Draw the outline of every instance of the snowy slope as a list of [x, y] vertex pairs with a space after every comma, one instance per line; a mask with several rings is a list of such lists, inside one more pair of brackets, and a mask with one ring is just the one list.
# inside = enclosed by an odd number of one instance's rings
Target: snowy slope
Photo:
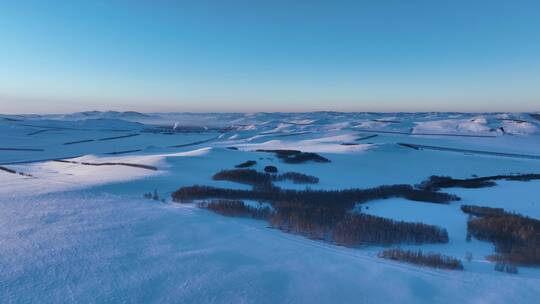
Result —
[[[281, 172], [295, 171], [320, 177], [320, 183], [309, 186], [315, 189], [367, 188], [387, 184], [416, 184], [431, 175], [445, 175], [457, 178], [515, 173], [540, 173], [540, 159], [519, 156], [540, 156], [540, 121], [525, 113], [251, 113], [200, 114], [180, 113], [87, 112], [67, 115], [0, 115], [0, 166], [26, 174], [22, 175], [0, 171], [0, 294], [2, 303], [113, 302], [242, 303], [354, 303], [360, 302], [439, 303], [534, 303], [540, 294], [540, 270], [521, 266], [519, 276], [493, 272], [493, 265], [484, 257], [494, 252], [492, 243], [465, 240], [467, 216], [458, 209], [461, 204], [475, 204], [502, 208], [540, 219], [539, 182], [499, 182], [496, 187], [479, 189], [447, 189], [463, 198], [461, 202], [439, 205], [396, 199], [373, 201], [360, 206], [364, 212], [395, 219], [436, 224], [449, 230], [449, 244], [402, 247], [438, 251], [462, 259], [468, 251], [475, 256], [462, 272], [436, 270], [381, 260], [375, 256], [381, 247], [344, 248], [268, 229], [263, 221], [223, 217], [194, 207], [170, 202], [170, 193], [182, 186], [203, 185], [248, 189], [247, 185], [211, 180], [213, 174], [248, 160], [258, 161], [254, 169], [261, 170], [267, 165], [277, 166]], [[254, 152], [258, 149], [293, 149], [320, 153], [332, 163], [285, 164], [270, 153]], [[470, 152], [408, 148], [400, 143], [462, 149]], [[155, 190], [166, 202], [142, 199], [143, 194]], [[279, 187], [302, 189], [306, 186], [279, 181]], [[512, 153], [508, 156], [480, 154], [473, 151]]]

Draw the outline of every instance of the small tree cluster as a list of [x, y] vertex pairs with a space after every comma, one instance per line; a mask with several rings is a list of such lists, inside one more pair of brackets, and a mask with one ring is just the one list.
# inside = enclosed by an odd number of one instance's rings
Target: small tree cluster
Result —
[[278, 172], [278, 171], [277, 167], [270, 165], [266, 166], [265, 165], [264, 171], [267, 173], [271, 173], [273, 174]]
[[378, 257], [397, 261], [401, 261], [413, 264], [444, 269], [457, 270], [463, 270], [464, 268], [461, 261], [458, 259], [453, 257], [431, 252], [427, 253], [423, 253], [421, 250], [415, 251], [406, 250], [398, 249], [388, 249], [390, 250], [385, 250], [379, 253]]
[[259, 188], [270, 188], [273, 186], [272, 181], [272, 176], [266, 173], [262, 173], [252, 169], [236, 169], [232, 170], [223, 170], [213, 175], [213, 180], [225, 180], [239, 183], [243, 184], [247, 184]]

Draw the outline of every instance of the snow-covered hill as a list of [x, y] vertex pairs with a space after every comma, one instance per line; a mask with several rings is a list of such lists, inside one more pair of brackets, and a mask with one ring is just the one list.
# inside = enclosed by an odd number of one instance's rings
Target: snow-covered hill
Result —
[[[257, 161], [253, 168], [261, 172], [268, 165], [276, 166], [282, 172], [294, 171], [318, 177], [320, 181], [309, 188], [329, 190], [372, 187], [394, 184], [416, 185], [433, 174], [461, 178], [502, 174], [540, 173], [540, 121], [537, 116], [524, 113], [348, 113], [326, 112], [304, 113], [179, 113], [84, 112], [65, 115], [0, 115], [0, 232], [0, 303], [63, 302], [294, 303], [355, 303], [359, 302], [440, 303], [534, 303], [540, 294], [540, 270], [534, 267], [519, 267], [519, 275], [497, 272], [486, 257], [494, 253], [493, 243], [475, 240], [466, 241], [468, 215], [459, 210], [462, 204], [496, 207], [540, 219], [540, 181], [498, 181], [495, 187], [476, 189], [447, 189], [463, 199], [446, 205], [415, 202], [400, 198], [372, 201], [361, 205], [362, 212], [397, 220], [416, 221], [443, 227], [448, 231], [449, 243], [426, 245], [401, 244], [401, 248], [439, 252], [463, 260], [464, 271], [438, 270], [394, 262], [377, 258], [378, 246], [347, 248], [269, 229], [265, 222], [251, 219], [223, 217], [187, 204], [172, 203], [170, 193], [183, 186], [206, 185], [237, 189], [250, 189], [247, 185], [212, 179], [213, 174], [249, 160]], [[319, 153], [331, 163], [286, 163], [271, 153], [255, 152], [260, 149], [288, 149]], [[282, 181], [276, 183], [281, 188], [306, 189], [305, 185]], [[155, 190], [164, 201], [144, 199], [142, 195]]]

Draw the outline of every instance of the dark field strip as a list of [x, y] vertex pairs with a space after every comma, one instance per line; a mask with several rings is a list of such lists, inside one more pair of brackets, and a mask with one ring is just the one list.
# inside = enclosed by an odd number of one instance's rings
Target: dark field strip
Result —
[[208, 139], [194, 142], [185, 144], [182, 144], [170, 146], [172, 148], [178, 148], [192, 146], [201, 144], [205, 143], [210, 142], [219, 138], [219, 136], [218, 136]]
[[97, 139], [90, 139], [74, 141], [63, 143], [63, 145], [68, 145], [84, 143], [96, 141], [105, 141], [119, 139], [132, 137], [140, 135], [139, 133], [134, 133], [136, 134], [131, 134], [119, 136], [109, 137]]
[[49, 131], [54, 130], [55, 129], [42, 129], [44, 130], [40, 130], [29, 133], [26, 135], [30, 136], [38, 134]]
[[482, 155], [498, 156], [505, 157], [521, 158], [532, 159], [540, 159], [540, 155], [531, 155], [510, 153], [496, 152], [476, 150], [465, 149], [444, 147], [424, 145], [404, 143], [398, 143], [398, 145], [409, 148], [417, 150], [427, 149], [428, 150], [445, 151], [449, 152], [470, 153]]
[[30, 174], [22, 172], [18, 172], [12, 169], [7, 168], [2, 166], [0, 166], [0, 171], [3, 171], [12, 174], [18, 174], [22, 176], [34, 177]]
[[95, 140], [91, 139], [87, 139], [89, 140], [83, 140], [68, 142], [62, 144], [65, 145], [69, 145], [83, 143], [89, 142], [93, 142]]
[[100, 129], [96, 131], [109, 132], [128, 132], [133, 131], [135, 130], [125, 129]]
[[4, 171], [9, 173], [16, 174], [16, 171], [5, 167], [0, 166], [0, 171]]
[[84, 165], [93, 166], [126, 166], [144, 169], [156, 171], [158, 170], [157, 167], [146, 165], [141, 164], [137, 164], [118, 162], [119, 163], [113, 162], [97, 163], [83, 162], [71, 161], [56, 159], [58, 160], [52, 160], [56, 162], [68, 163]]
[[138, 152], [142, 151], [142, 149], [136, 149], [132, 150], [128, 150], [122, 151], [110, 152], [104, 154], [110, 155], [127, 154], [127, 153]]
[[388, 123], [401, 123], [401, 121], [391, 120], [385, 120], [375, 119], [371, 121], [377, 122]]
[[89, 129], [74, 128], [66, 127], [51, 126], [43, 125], [39, 125], [23, 124], [17, 123], [16, 125], [31, 127], [38, 128], [53, 130], [67, 130], [86, 131], [92, 131]]
[[4, 162], [0, 163], [0, 165], [13, 165], [20, 164], [37, 163], [42, 162], [59, 160], [66, 159], [81, 157], [83, 155], [75, 155], [71, 156], [67, 156], [55, 158], [38, 159], [28, 160], [22, 160], [16, 161]]
[[37, 152], [41, 152], [45, 151], [44, 149], [40, 149], [24, 148], [0, 148], [0, 151], [28, 151]]
[[370, 139], [376, 137], [378, 137], [378, 134], [373, 134], [375, 135], [371, 135], [357, 138], [357, 139], [354, 140], [356, 141], [360, 141]]
[[[307, 131], [305, 132], [298, 132], [292, 133], [280, 134], [276, 133], [275, 137], [288, 137], [300, 135], [303, 135], [313, 133], [311, 132]], [[272, 135], [272, 133], [266, 133], [268, 134], [263, 134], [266, 135]]]
[[481, 135], [459, 134], [452, 134], [430, 133], [412, 133], [410, 132], [392, 131], [374, 130], [356, 129], [362, 132], [375, 133], [397, 134], [403, 135], [416, 136], [442, 136], [459, 137], [463, 137], [484, 138], [494, 138], [498, 136], [493, 135]]
[[527, 123], [528, 121], [517, 119], [497, 119], [500, 121], [509, 121], [521, 123]]
[[139, 134], [141, 133], [133, 133], [135, 134], [131, 134], [119, 136], [109, 137], [97, 139], [97, 140], [101, 141], [105, 141], [119, 139], [132, 137], [141, 135]]

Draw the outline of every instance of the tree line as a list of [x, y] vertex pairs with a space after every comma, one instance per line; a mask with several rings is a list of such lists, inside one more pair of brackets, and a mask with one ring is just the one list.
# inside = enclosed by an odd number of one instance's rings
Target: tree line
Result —
[[397, 249], [389, 249], [383, 251], [378, 254], [379, 258], [383, 258], [397, 261], [401, 261], [413, 264], [432, 267], [444, 269], [457, 270], [463, 270], [464, 268], [461, 261], [456, 258], [438, 253], [428, 252], [430, 253], [424, 253], [420, 250], [416, 251]]
[[338, 223], [333, 232], [333, 239], [338, 244], [346, 246], [355, 246], [359, 244], [376, 244], [385, 245], [401, 243], [413, 244], [436, 243], [447, 243], [449, 239], [446, 229], [437, 226], [411, 222], [397, 221], [391, 219], [365, 214], [346, 214], [343, 219]]
[[385, 185], [372, 188], [362, 189], [354, 188], [342, 190], [320, 190], [306, 189], [302, 190], [288, 189], [282, 189], [278, 187], [272, 187], [252, 190], [230, 189], [208, 186], [203, 186], [197, 185], [193, 186], [183, 187], [172, 193], [173, 200], [177, 202], [190, 202], [196, 199], [222, 198], [233, 199], [247, 199], [271, 202], [286, 201], [299, 201], [315, 205], [326, 204], [332, 208], [347, 209], [351, 209], [355, 204], [380, 199], [396, 198], [400, 197], [415, 201], [427, 202], [441, 204], [447, 204], [453, 201], [460, 201], [459, 197], [455, 195], [442, 192], [433, 192], [414, 188], [409, 185], [401, 185]]
[[408, 185], [392, 185], [366, 189], [353, 189], [333, 191], [321, 190], [285, 190], [277, 187], [257, 188], [250, 190], [227, 189], [207, 186], [201, 186], [183, 187], [173, 193], [173, 200], [177, 202], [190, 202], [194, 200], [216, 199], [230, 201], [206, 208], [222, 214], [248, 216], [255, 217], [256, 212], [249, 207], [242, 207], [241, 199], [246, 199], [269, 202], [272, 207], [272, 212], [264, 212], [270, 227], [276, 228], [289, 233], [299, 234], [314, 239], [319, 239], [350, 247], [366, 244], [427, 243], [448, 243], [448, 235], [445, 229], [430, 225], [398, 221], [361, 213], [353, 213], [352, 210], [357, 203], [366, 202], [372, 200], [393, 197], [399, 197], [441, 203], [447, 203], [458, 198], [450, 194], [420, 190]]
[[526, 265], [540, 265], [540, 220], [524, 216], [520, 214], [507, 212], [500, 208], [495, 208], [465, 205], [460, 208], [472, 216], [468, 221], [467, 226], [468, 233], [478, 239], [490, 241], [494, 243], [497, 254], [490, 257], [494, 261], [506, 263]]
[[271, 211], [269, 207], [261, 208], [256, 208], [249, 206], [245, 205], [243, 201], [237, 200], [228, 200], [218, 199], [220, 200], [215, 200], [199, 202], [197, 205], [200, 208], [207, 209], [222, 215], [236, 217], [249, 217], [259, 219], [267, 219]]
[[540, 174], [515, 174], [513, 175], [497, 175], [481, 177], [476, 177], [465, 179], [456, 179], [446, 176], [431, 176], [421, 183], [417, 185], [417, 188], [432, 191], [438, 191], [442, 188], [450, 188], [454, 187], [463, 188], [482, 188], [495, 186], [497, 180], [520, 181], [540, 180]]

